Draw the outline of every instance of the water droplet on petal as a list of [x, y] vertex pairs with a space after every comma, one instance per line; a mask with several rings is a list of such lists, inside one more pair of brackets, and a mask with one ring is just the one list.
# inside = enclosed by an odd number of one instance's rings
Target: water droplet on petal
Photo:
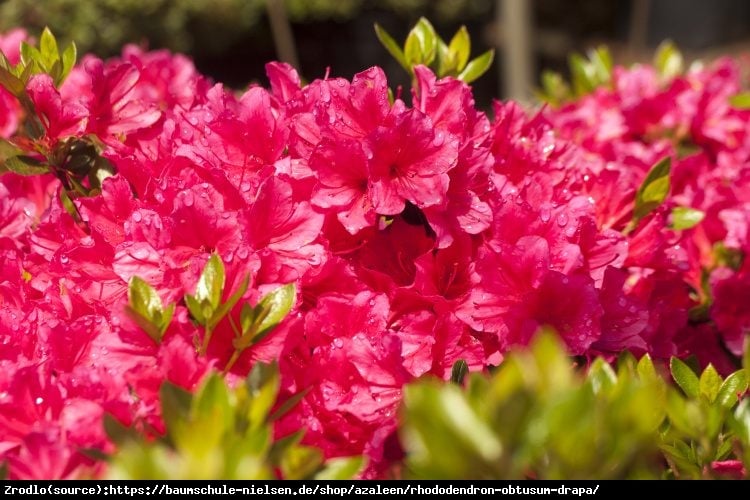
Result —
[[342, 348], [343, 346], [343, 341], [341, 338], [337, 338], [333, 340], [333, 343], [336, 348]]
[[551, 217], [551, 211], [549, 206], [545, 204], [545, 205], [541, 207], [540, 212], [540, 220], [544, 223], [550, 222], [549, 221]]
[[44, 401], [45, 400], [41, 397], [37, 397], [35, 400], [35, 404], [37, 405], [41, 405]]
[[563, 227], [567, 226], [568, 220], [568, 216], [565, 212], [561, 213], [557, 216], [557, 222], [558, 226]]
[[192, 191], [184, 191], [183, 194], [183, 202], [185, 206], [189, 207], [193, 206], [194, 202], [194, 197]]
[[133, 221], [137, 222], [141, 222], [142, 218], [140, 211], [135, 211], [132, 215], [132, 217]]

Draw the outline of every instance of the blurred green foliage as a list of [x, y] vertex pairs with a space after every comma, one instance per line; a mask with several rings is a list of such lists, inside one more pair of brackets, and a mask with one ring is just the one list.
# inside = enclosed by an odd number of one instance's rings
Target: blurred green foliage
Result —
[[417, 478], [490, 479], [532, 478], [549, 479], [608, 479], [668, 477], [679, 478], [716, 477], [713, 461], [744, 460], [747, 468], [750, 448], [750, 405], [746, 396], [738, 406], [738, 396], [746, 392], [748, 384], [745, 370], [740, 370], [724, 379], [710, 366], [699, 376], [679, 360], [672, 360], [672, 374], [682, 391], [669, 383], [647, 355], [637, 362], [630, 354], [622, 355], [616, 370], [602, 359], [595, 360], [584, 375], [575, 369], [563, 346], [555, 336], [547, 332], [539, 336], [530, 350], [513, 352], [490, 378], [480, 373], [471, 375], [462, 387], [435, 380], [426, 380], [410, 385], [405, 392], [401, 436], [407, 455], [407, 473]]
[[414, 78], [414, 68], [419, 65], [430, 66], [439, 78], [452, 76], [469, 84], [484, 74], [489, 68], [494, 58], [494, 49], [490, 49], [469, 62], [471, 43], [470, 36], [465, 26], [461, 26], [447, 44], [436, 32], [433, 26], [426, 18], [421, 17], [409, 33], [402, 47], [378, 24], [374, 26], [376, 35], [384, 47], [409, 74]]
[[[541, 88], [536, 91], [537, 98], [553, 106], [557, 106], [593, 92], [599, 87], [611, 87], [612, 81], [613, 60], [609, 49], [605, 46], [600, 46], [587, 52], [586, 56], [576, 53], [571, 54], [568, 59], [568, 68], [571, 76], [569, 82], [558, 72], [546, 70], [541, 73]], [[684, 62], [682, 54], [672, 42], [664, 41], [656, 50], [652, 63], [663, 81], [669, 81], [684, 72]]]
[[363, 457], [346, 457], [325, 461], [320, 450], [299, 444], [304, 431], [277, 440], [273, 439], [273, 422], [300, 399], [294, 397], [278, 406], [279, 375], [277, 365], [257, 363], [245, 381], [231, 389], [219, 374], [208, 376], [194, 394], [166, 381], [161, 388], [162, 413], [168, 433], [163, 438], [151, 439], [146, 437], [109, 416], [105, 417], [105, 427], [110, 437], [118, 446], [118, 451], [111, 458], [108, 474], [111, 479], [274, 479], [278, 470], [284, 479], [352, 479], [363, 466]]
[[[205, 55], [218, 55], [233, 45], [246, 39], [264, 23], [266, 0], [92, 0], [84, 2], [77, 0], [5, 0], [0, 5], [0, 31], [20, 26], [27, 28], [33, 35], [48, 26], [65, 41], [75, 40], [81, 53], [92, 52], [101, 56], [109, 56], [119, 53], [123, 44], [148, 42], [148, 46], [154, 48], [166, 47], [174, 51]], [[291, 22], [300, 22], [353, 19], [365, 9], [383, 9], [408, 18], [424, 14], [440, 21], [468, 18], [488, 13], [492, 5], [492, 0], [286, 0], [287, 11]]]

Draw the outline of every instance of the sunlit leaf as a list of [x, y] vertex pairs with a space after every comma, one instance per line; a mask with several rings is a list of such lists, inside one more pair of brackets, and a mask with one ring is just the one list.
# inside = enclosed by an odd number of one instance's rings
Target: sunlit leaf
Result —
[[464, 70], [460, 72], [457, 78], [467, 83], [471, 83], [483, 75], [490, 67], [494, 58], [494, 50], [488, 50], [468, 63]]
[[634, 219], [636, 222], [646, 216], [663, 203], [669, 193], [670, 183], [671, 157], [665, 157], [654, 165], [639, 188], [636, 194], [634, 213]]
[[700, 384], [699, 379], [692, 369], [682, 361], [677, 358], [672, 357], [670, 361], [670, 367], [671, 373], [675, 381], [685, 393], [687, 395], [692, 398], [697, 398], [700, 393]]
[[676, 230], [683, 230], [692, 228], [701, 222], [705, 217], [705, 213], [699, 210], [688, 207], [675, 207], [672, 211], [670, 228]]

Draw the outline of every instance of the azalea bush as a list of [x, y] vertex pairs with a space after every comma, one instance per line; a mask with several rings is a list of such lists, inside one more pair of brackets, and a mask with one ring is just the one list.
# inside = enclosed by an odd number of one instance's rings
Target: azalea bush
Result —
[[[391, 89], [381, 68], [371, 67], [349, 79], [327, 75], [304, 84], [289, 64], [268, 63], [269, 86], [233, 91], [198, 74], [189, 59], [164, 51], [146, 52], [132, 45], [107, 61], [61, 46], [46, 29], [36, 45], [19, 29], [0, 37], [0, 339], [0, 456], [11, 478], [190, 477], [198, 473], [223, 477], [705, 477], [746, 475], [750, 446], [747, 372], [741, 368], [744, 335], [750, 327], [748, 249], [748, 102], [738, 61], [728, 60], [683, 72], [677, 51], [665, 45], [654, 66], [614, 67], [605, 50], [572, 59], [573, 85], [547, 74], [541, 92], [550, 103], [537, 111], [499, 100], [488, 113], [476, 108], [469, 84], [490, 66], [492, 53], [473, 57], [465, 29], [444, 41], [422, 20], [402, 45], [380, 28], [376, 35], [412, 75], [412, 89]], [[522, 349], [545, 327], [560, 340], [538, 340], [530, 354]]]

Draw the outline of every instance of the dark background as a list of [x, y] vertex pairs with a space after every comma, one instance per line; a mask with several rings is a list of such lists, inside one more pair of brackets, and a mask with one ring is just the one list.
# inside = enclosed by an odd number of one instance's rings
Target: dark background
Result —
[[[76, 40], [80, 53], [93, 52], [103, 57], [115, 55], [125, 43], [138, 43], [153, 48], [166, 48], [191, 55], [200, 71], [239, 89], [251, 82], [265, 83], [263, 64], [278, 58], [268, 18], [266, 0], [5, 0], [0, 1], [0, 31], [22, 25], [34, 36], [47, 24], [61, 40]], [[529, 0], [530, 14], [527, 27], [530, 39], [531, 86], [537, 83], [538, 73], [543, 68], [565, 71], [567, 55], [603, 43], [610, 45], [617, 61], [625, 63], [649, 58], [655, 46], [666, 37], [672, 39], [691, 57], [711, 57], [721, 52], [742, 52], [750, 31], [750, 2], [741, 0]], [[380, 23], [401, 43], [419, 16], [426, 16], [445, 39], [464, 23], [472, 34], [473, 55], [495, 46], [498, 50], [495, 66], [474, 86], [479, 106], [487, 106], [493, 97], [507, 97], [503, 73], [503, 24], [497, 11], [504, 0], [286, 0], [284, 4], [291, 26], [302, 76], [309, 80], [323, 75], [329, 66], [332, 75], [348, 77], [374, 64], [384, 67], [393, 85], [409, 83], [405, 74], [380, 45], [373, 32], [373, 23]]]

